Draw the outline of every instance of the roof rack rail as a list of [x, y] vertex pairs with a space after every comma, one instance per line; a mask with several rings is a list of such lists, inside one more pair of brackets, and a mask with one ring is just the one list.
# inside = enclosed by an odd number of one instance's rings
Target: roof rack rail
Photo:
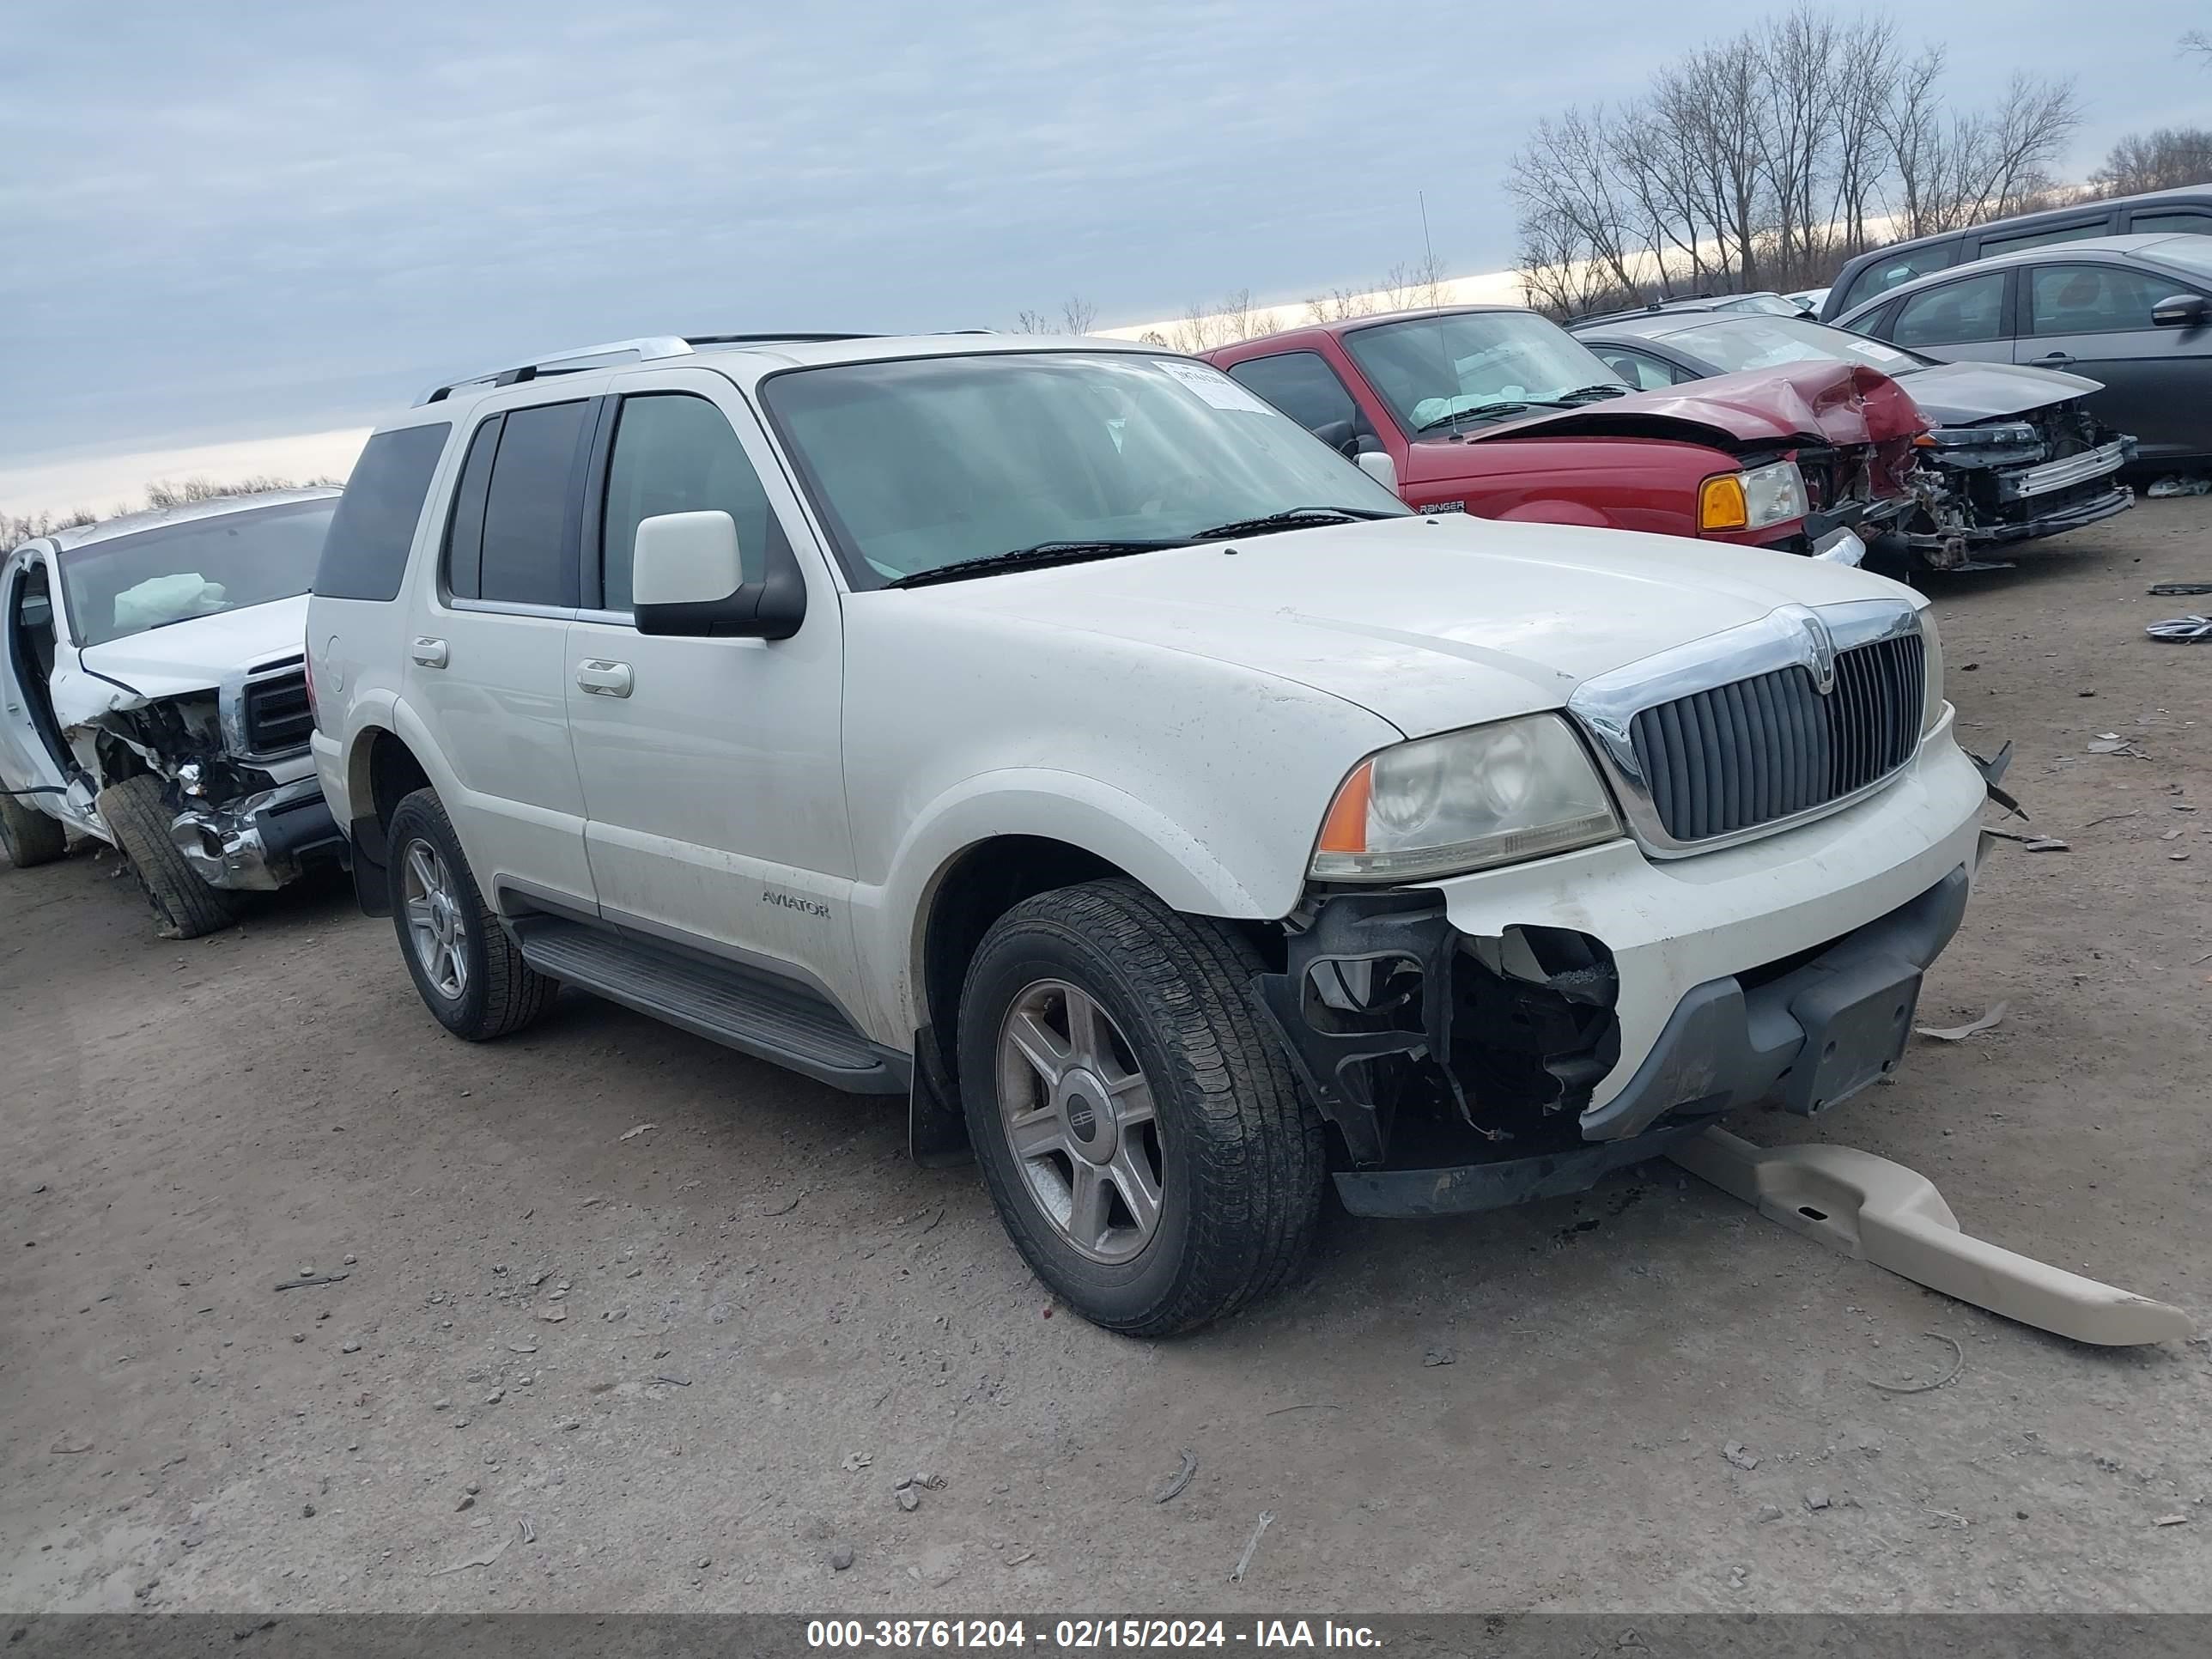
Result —
[[436, 386], [418, 400], [418, 406], [446, 399], [456, 390], [472, 386], [505, 386], [549, 375], [579, 372], [601, 366], [604, 360], [622, 356], [640, 362], [690, 356], [696, 347], [715, 345], [822, 343], [879, 337], [872, 334], [855, 332], [778, 331], [762, 332], [706, 334], [686, 337], [646, 337], [574, 349], [538, 358], [520, 365], [462, 377]]
[[442, 400], [461, 387], [479, 385], [502, 386], [526, 381], [548, 374], [580, 372], [599, 365], [599, 360], [625, 356], [640, 362], [691, 355], [693, 344], [679, 336], [640, 337], [562, 351], [514, 366], [462, 377], [433, 388], [418, 403], [425, 404]]

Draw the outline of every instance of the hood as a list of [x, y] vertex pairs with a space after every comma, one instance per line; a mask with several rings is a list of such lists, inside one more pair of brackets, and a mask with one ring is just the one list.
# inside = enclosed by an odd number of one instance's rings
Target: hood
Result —
[[1610, 436], [1688, 440], [1732, 451], [1752, 446], [1814, 443], [1845, 447], [1912, 437], [1928, 428], [1910, 396], [1892, 379], [1864, 365], [1810, 361], [1719, 376], [1670, 389], [1638, 392], [1586, 407], [1534, 416], [1467, 434], [1474, 442], [1508, 437]]
[[1909, 373], [1902, 382], [1915, 404], [1936, 424], [1968, 424], [2026, 413], [2102, 391], [2104, 383], [2074, 374], [2024, 366], [1967, 362], [1940, 364]]
[[225, 678], [276, 657], [303, 654], [309, 595], [304, 595], [183, 620], [79, 651], [83, 667], [100, 676], [125, 684], [149, 700], [215, 690]]
[[1104, 635], [1243, 666], [1339, 696], [1377, 714], [1411, 737], [1563, 705], [1582, 680], [1764, 616], [1779, 605], [1900, 596], [1909, 590], [1860, 569], [1784, 554], [1613, 530], [1504, 523], [1445, 514], [1261, 536], [1226, 544], [1182, 549], [883, 594], [881, 600], [1022, 621], [1028, 629]]

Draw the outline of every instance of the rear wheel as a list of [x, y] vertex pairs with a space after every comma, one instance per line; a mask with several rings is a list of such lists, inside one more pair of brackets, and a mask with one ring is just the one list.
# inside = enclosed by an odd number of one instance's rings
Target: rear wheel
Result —
[[0, 795], [0, 850], [16, 868], [27, 868], [60, 859], [67, 850], [66, 831], [61, 822], [10, 796]]
[[532, 969], [480, 894], [453, 830], [434, 791], [425, 788], [405, 796], [395, 810], [387, 830], [392, 911], [402, 954], [423, 1002], [447, 1030], [470, 1041], [490, 1040], [521, 1030], [542, 1016], [557, 991], [557, 982]]
[[1224, 924], [1178, 915], [1134, 883], [1109, 880], [1063, 889], [1022, 902], [992, 927], [970, 967], [959, 1013], [961, 1085], [971, 1137], [1000, 1215], [1018, 1250], [1046, 1284], [1085, 1317], [1115, 1331], [1156, 1336], [1188, 1329], [1229, 1313], [1278, 1286], [1303, 1257], [1319, 1216], [1325, 1164], [1322, 1127], [1246, 998], [1245, 987], [1262, 965], [1249, 943]]
[[164, 800], [161, 780], [142, 773], [101, 790], [94, 803], [144, 894], [165, 936], [185, 939], [198, 937], [232, 926], [235, 918], [230, 896], [202, 880], [169, 837], [173, 816]]

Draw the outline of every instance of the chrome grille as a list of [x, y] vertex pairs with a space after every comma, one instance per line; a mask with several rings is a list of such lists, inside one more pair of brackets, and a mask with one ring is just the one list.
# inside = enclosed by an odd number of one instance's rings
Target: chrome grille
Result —
[[242, 690], [242, 714], [246, 751], [254, 756], [277, 757], [305, 748], [313, 726], [303, 666], [248, 680]]
[[1666, 702], [1635, 714], [1628, 734], [1662, 828], [1677, 843], [1705, 842], [1792, 817], [1864, 790], [1906, 763], [1917, 745], [1923, 708], [1924, 661], [1922, 639], [1916, 631], [1839, 651], [1834, 658], [1834, 687], [1823, 695], [1808, 669], [1796, 664]]

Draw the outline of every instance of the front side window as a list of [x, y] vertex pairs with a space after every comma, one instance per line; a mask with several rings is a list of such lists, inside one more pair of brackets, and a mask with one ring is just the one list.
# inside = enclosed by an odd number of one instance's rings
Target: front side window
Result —
[[448, 584], [455, 597], [566, 609], [578, 604], [575, 477], [590, 404], [575, 401], [512, 410], [488, 418], [474, 435], [465, 461], [447, 541]]
[[58, 557], [71, 633], [79, 646], [94, 646], [198, 617], [307, 594], [311, 589], [337, 500], [327, 498], [247, 509], [160, 527], [65, 550]]
[[961, 562], [1070, 543], [1143, 548], [1188, 544], [1214, 527], [1300, 508], [1341, 508], [1356, 517], [1399, 516], [1407, 511], [1393, 495], [1226, 375], [1202, 363], [1131, 353], [1020, 352], [849, 363], [781, 373], [763, 382], [762, 398], [856, 586], [872, 588]]
[[1999, 271], [1942, 285], [1903, 301], [1888, 335], [1895, 344], [1910, 347], [1939, 346], [1991, 341], [2004, 337], [2003, 306], [2006, 282], [2004, 272]]
[[1678, 378], [1670, 367], [1660, 360], [1638, 350], [1611, 344], [1600, 344], [1592, 348], [1598, 357], [1624, 382], [1638, 390], [1655, 390], [1671, 386]]
[[1907, 250], [1878, 258], [1854, 277], [1838, 311], [1850, 310], [1913, 278], [1951, 267], [1958, 262], [1961, 245], [1956, 240]]
[[2130, 222], [2130, 234], [2212, 235], [2212, 210], [2194, 209], [2160, 212], [2139, 212], [2132, 215]]
[[2028, 276], [2031, 331], [2037, 335], [2062, 335], [2151, 330], [2153, 308], [2175, 292], [2172, 281], [2146, 271], [2113, 266], [2081, 264], [2039, 266]]
[[1792, 362], [1827, 361], [1864, 363], [1893, 376], [1925, 366], [1927, 361], [1911, 352], [1866, 337], [1798, 319], [1745, 316], [1717, 320], [1679, 331], [1668, 337], [1686, 352], [1714, 365], [1720, 373], [1731, 373], [1768, 368]]
[[1311, 432], [1339, 422], [1358, 426], [1358, 409], [1349, 392], [1324, 358], [1313, 351], [1297, 351], [1247, 360], [1229, 367], [1230, 375]]
[[1529, 312], [1498, 311], [1440, 314], [1357, 330], [1345, 336], [1346, 348], [1370, 383], [1411, 434], [1502, 418], [1533, 408], [1570, 406], [1588, 398], [1616, 393], [1622, 385], [1618, 377], [1582, 343], [1550, 321]]
[[662, 514], [714, 510], [728, 512], [736, 528], [744, 580], [760, 581], [769, 539], [781, 534], [758, 477], [728, 421], [714, 404], [696, 395], [672, 393], [630, 396], [621, 405], [609, 470], [602, 529], [604, 607], [615, 611], [632, 608], [631, 575], [637, 526], [644, 519]]

